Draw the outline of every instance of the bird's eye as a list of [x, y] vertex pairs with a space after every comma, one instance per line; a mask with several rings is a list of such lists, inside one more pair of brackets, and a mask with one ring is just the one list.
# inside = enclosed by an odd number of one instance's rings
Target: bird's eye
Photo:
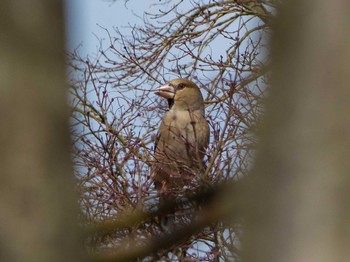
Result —
[[181, 83], [177, 86], [177, 89], [181, 89], [185, 88], [185, 84]]

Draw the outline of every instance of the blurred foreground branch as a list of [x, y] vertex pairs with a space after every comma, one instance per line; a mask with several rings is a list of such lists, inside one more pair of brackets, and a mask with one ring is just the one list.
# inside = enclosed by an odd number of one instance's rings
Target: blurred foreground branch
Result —
[[[237, 186], [236, 183], [231, 183], [210, 189], [203, 189], [189, 195], [181, 201], [171, 201], [162, 206], [156, 212], [148, 212], [137, 210], [128, 215], [121, 217], [116, 221], [104, 222], [99, 225], [92, 226], [89, 232], [93, 234], [106, 235], [117, 230], [121, 230], [124, 228], [130, 228], [141, 223], [147, 223], [147, 220], [152, 220], [167, 213], [174, 214], [176, 210], [181, 210], [186, 205], [191, 204], [195, 206], [200, 206], [198, 209], [191, 208], [192, 218], [189, 223], [181, 225], [176, 225], [168, 231], [159, 233], [148, 237], [143, 240], [141, 244], [133, 239], [125, 239], [120, 247], [115, 250], [95, 256], [94, 261], [108, 262], [109, 261], [133, 261], [147, 257], [151, 255], [157, 257], [157, 255], [182, 245], [192, 237], [197, 234], [202, 230], [211, 226], [217, 223], [233, 224], [232, 220], [238, 221], [241, 208], [239, 203], [240, 199], [235, 194]], [[227, 197], [234, 197], [234, 198], [227, 202]]]
[[0, 28], [2, 36], [0, 42], [0, 101], [1, 120], [0, 153], [1, 179], [0, 188], [0, 261], [27, 261], [31, 262], [46, 261], [80, 261], [81, 248], [78, 244], [76, 211], [77, 211], [76, 199], [73, 193], [74, 187], [73, 171], [70, 159], [70, 144], [68, 126], [67, 89], [65, 81], [64, 47], [62, 5], [61, 1], [52, 0], [30, 1], [20, 1], [2, 0], [0, 4]]
[[245, 261], [259, 261], [263, 262], [278, 261], [294, 262], [305, 261], [318, 262], [327, 261], [340, 262], [350, 259], [350, 231], [349, 227], [350, 215], [350, 123], [349, 119], [350, 105], [350, 45], [349, 36], [350, 18], [348, 14], [350, 2], [346, 0], [329, 1], [325, 0], [295, 1], [285, 1], [279, 12], [279, 16], [275, 23], [275, 36], [272, 42], [273, 72], [273, 82], [265, 120], [261, 134], [262, 146], [257, 158], [254, 174], [250, 176], [251, 185], [246, 192], [247, 204], [248, 229], [246, 239]]

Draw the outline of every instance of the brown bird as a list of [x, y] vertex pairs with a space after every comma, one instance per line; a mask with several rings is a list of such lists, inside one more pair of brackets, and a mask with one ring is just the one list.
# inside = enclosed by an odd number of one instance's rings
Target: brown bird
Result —
[[159, 128], [154, 156], [154, 162], [152, 170], [152, 176], [156, 187], [164, 198], [174, 195], [176, 191], [180, 190], [186, 185], [190, 185], [194, 181], [199, 181], [204, 173], [206, 167], [203, 161], [204, 155], [209, 142], [209, 126], [204, 115], [204, 103], [202, 95], [198, 87], [192, 81], [185, 79], [175, 79], [162, 86], [157, 90], [156, 94], [168, 100], [169, 106], [169, 110], [165, 115]]

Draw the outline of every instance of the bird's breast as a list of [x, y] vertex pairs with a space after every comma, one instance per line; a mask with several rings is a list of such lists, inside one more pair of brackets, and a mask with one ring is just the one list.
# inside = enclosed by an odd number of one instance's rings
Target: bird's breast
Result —
[[203, 148], [207, 146], [208, 142], [209, 132], [209, 128], [207, 122], [201, 112], [177, 111], [178, 112], [169, 111], [165, 117], [161, 125], [160, 130], [160, 144], [164, 143], [163, 144], [163, 151], [167, 151], [168, 155], [177, 155], [177, 157], [186, 156], [189, 154], [193, 154], [198, 150], [203, 150]]

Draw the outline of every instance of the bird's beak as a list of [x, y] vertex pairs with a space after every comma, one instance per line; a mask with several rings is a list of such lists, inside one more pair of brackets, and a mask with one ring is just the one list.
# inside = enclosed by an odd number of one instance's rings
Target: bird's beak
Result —
[[159, 96], [160, 96], [167, 99], [173, 99], [174, 97], [175, 92], [174, 87], [168, 84], [166, 84], [158, 88], [158, 90], [154, 93], [157, 94]]

